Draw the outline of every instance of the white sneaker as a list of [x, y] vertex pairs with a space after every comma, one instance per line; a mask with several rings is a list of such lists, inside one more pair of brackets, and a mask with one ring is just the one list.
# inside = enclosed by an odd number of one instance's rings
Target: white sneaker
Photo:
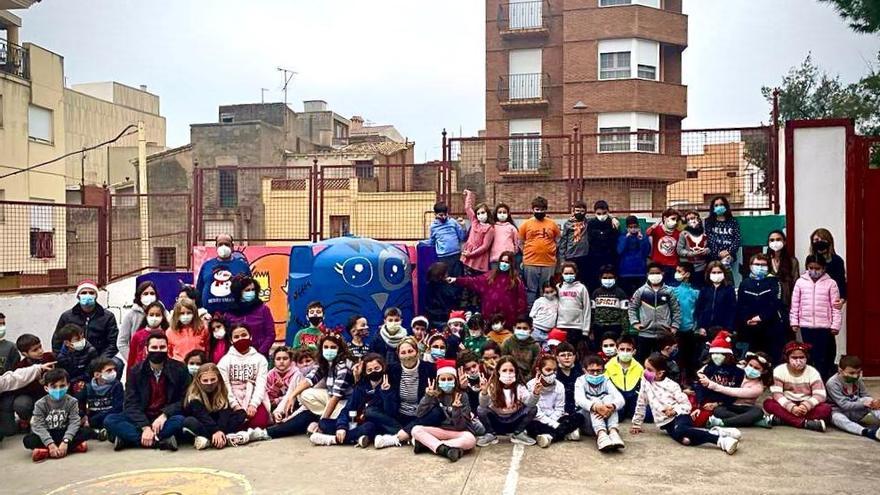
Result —
[[551, 444], [553, 439], [552, 435], [546, 434], [538, 434], [536, 438], [537, 445], [542, 448], [547, 448]]
[[247, 444], [250, 440], [248, 433], [245, 431], [241, 431], [239, 432], [231, 433], [226, 435], [227, 440], [231, 446], [241, 446]]
[[566, 440], [573, 441], [580, 441], [581, 437], [580, 430], [576, 429], [566, 436]]
[[358, 439], [356, 443], [356, 446], [360, 448], [367, 448], [370, 442], [369, 436], [365, 435], [361, 435]]
[[388, 447], [400, 447], [401, 445], [400, 441], [396, 435], [377, 435], [374, 440], [374, 446], [376, 449], [380, 449]]
[[613, 445], [611, 439], [606, 431], [603, 430], [598, 433], [597, 438], [597, 446], [599, 450], [603, 452], [607, 451], [611, 449]]
[[249, 428], [247, 431], [248, 436], [250, 441], [263, 441], [270, 440], [271, 438], [266, 430], [262, 428]]
[[719, 448], [729, 455], [733, 455], [736, 451], [738, 447], [739, 440], [733, 437], [719, 437], [717, 444]]
[[318, 432], [319, 428], [319, 424], [317, 422], [313, 422], [308, 425], [307, 430], [308, 433], [314, 433]]
[[336, 436], [332, 435], [320, 433], [313, 433], [309, 438], [310, 442], [314, 445], [319, 446], [325, 446], [336, 445]]
[[742, 435], [739, 429], [734, 428], [714, 427], [709, 430], [709, 431], [721, 437], [728, 437], [733, 438], [738, 440], [742, 438]]
[[208, 438], [201, 436], [196, 436], [194, 440], [194, 446], [196, 450], [203, 450], [207, 448], [210, 444], [210, 440]]
[[613, 447], [619, 449], [625, 448], [625, 445], [617, 429], [611, 429], [609, 434], [609, 438], [611, 442]]

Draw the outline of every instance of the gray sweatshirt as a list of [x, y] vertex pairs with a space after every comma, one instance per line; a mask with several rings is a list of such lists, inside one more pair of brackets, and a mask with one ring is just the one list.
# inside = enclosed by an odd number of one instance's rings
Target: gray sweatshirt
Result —
[[556, 326], [562, 329], [581, 329], [583, 335], [588, 335], [591, 323], [591, 303], [588, 288], [580, 282], [576, 281], [571, 284], [564, 282], [558, 286], [558, 314]]
[[575, 400], [575, 404], [585, 411], [591, 412], [593, 407], [596, 403], [607, 405], [612, 404], [619, 410], [623, 409], [625, 405], [625, 400], [620, 391], [614, 385], [607, 377], [600, 385], [596, 386], [589, 384], [586, 380], [586, 374], [577, 378], [574, 386]]
[[669, 331], [673, 328], [678, 329], [681, 325], [681, 312], [678, 300], [669, 286], [663, 285], [655, 291], [647, 282], [634, 293], [628, 309], [630, 322], [633, 325], [640, 324], [644, 327], [639, 331], [639, 336], [645, 338], [656, 338], [664, 331]]
[[34, 406], [34, 411], [31, 420], [31, 431], [38, 436], [46, 447], [55, 442], [50, 433], [51, 430], [65, 430], [63, 438], [72, 441], [80, 426], [80, 419], [78, 401], [70, 395], [65, 395], [60, 401], [56, 401], [47, 395], [37, 401]]
[[826, 393], [828, 398], [828, 402], [832, 405], [834, 411], [846, 415], [850, 420], [858, 422], [862, 419], [871, 411], [868, 405], [874, 400], [869, 395], [863, 380], [861, 378], [856, 384], [847, 384], [839, 374], [835, 374], [826, 382]]

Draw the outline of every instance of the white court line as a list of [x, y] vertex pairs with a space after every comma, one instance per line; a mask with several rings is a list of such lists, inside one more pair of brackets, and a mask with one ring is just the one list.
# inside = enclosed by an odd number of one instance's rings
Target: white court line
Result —
[[518, 483], [520, 465], [524, 452], [524, 446], [520, 444], [515, 444], [513, 447], [510, 465], [506, 478], [502, 495], [515, 495]]

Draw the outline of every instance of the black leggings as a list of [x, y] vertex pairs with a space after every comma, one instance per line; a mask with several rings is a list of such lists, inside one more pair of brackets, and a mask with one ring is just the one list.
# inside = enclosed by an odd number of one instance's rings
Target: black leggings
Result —
[[740, 405], [732, 405], [726, 406], [720, 405], [713, 411], [713, 415], [717, 418], [723, 420], [725, 427], [745, 427], [752, 426], [764, 417], [764, 413], [762, 407], [758, 406]]
[[[228, 414], [216, 423], [217, 431], [221, 431], [224, 433], [234, 433], [242, 430], [247, 421], [246, 410], [236, 410]], [[191, 432], [196, 436], [208, 438], [214, 434], [200, 421], [195, 417], [189, 416], [183, 419], [183, 428]]]
[[660, 428], [668, 433], [674, 440], [683, 445], [690, 446], [695, 446], [707, 443], [717, 443], [719, 436], [704, 429], [694, 427], [692, 419], [689, 415], [677, 415], [675, 419]]
[[276, 424], [267, 428], [267, 432], [270, 437], [274, 439], [306, 433], [309, 424], [313, 422], [318, 422], [319, 416], [307, 410], [303, 410], [291, 418], [281, 423]]
[[530, 407], [522, 406], [522, 408], [512, 414], [504, 416], [497, 413], [488, 408], [478, 407], [478, 415], [488, 433], [504, 435], [513, 434], [517, 434], [525, 431], [530, 422], [535, 418], [537, 411], [536, 407]]
[[559, 425], [555, 428], [533, 419], [527, 426], [527, 431], [530, 436], [535, 437], [541, 434], [548, 434], [552, 436], [554, 441], [559, 441], [564, 440], [566, 436], [581, 427], [584, 423], [584, 416], [580, 414], [573, 414], [569, 415], [563, 415], [559, 420]]
[[[37, 434], [29, 433], [23, 437], [23, 441], [24, 447], [31, 450], [39, 448], [48, 448], [43, 442]], [[81, 427], [74, 436], [69, 445], [70, 449], [87, 440], [87, 435]], [[48, 430], [56, 446], [60, 446], [65, 434], [66, 429], [60, 429], [56, 430]], [[69, 449], [67, 453], [71, 453]]]

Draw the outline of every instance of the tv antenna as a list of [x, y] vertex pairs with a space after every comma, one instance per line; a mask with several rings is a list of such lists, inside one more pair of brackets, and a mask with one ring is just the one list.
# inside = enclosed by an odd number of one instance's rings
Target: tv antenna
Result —
[[288, 102], [288, 87], [293, 77], [298, 74], [297, 72], [289, 69], [278, 67], [277, 70], [283, 73], [283, 77], [284, 81], [282, 88], [284, 96], [284, 102], [286, 106]]

